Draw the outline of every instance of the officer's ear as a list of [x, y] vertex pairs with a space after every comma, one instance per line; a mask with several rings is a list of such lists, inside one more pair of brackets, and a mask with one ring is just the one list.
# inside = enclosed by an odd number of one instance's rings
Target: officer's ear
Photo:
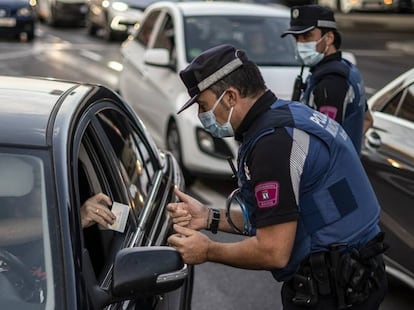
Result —
[[333, 45], [335, 38], [334, 32], [332, 31], [328, 31], [326, 34], [326, 40], [325, 38], [327, 45]]
[[240, 98], [240, 94], [238, 90], [237, 89], [233, 87], [229, 87], [227, 91], [227, 93], [225, 97], [226, 101], [226, 103], [230, 108], [235, 106]]

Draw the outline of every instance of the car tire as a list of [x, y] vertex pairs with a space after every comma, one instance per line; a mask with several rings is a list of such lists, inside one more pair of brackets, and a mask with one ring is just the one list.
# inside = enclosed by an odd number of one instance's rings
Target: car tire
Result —
[[57, 21], [55, 17], [55, 10], [53, 6], [51, 6], [50, 9], [50, 11], [47, 17], [46, 18], [46, 24], [53, 27], [57, 26]]
[[34, 30], [30, 30], [32, 31], [27, 32], [27, 39], [29, 42], [34, 40], [35, 34], [34, 35]]
[[86, 28], [88, 35], [92, 36], [96, 36], [98, 28], [92, 21], [88, 20], [86, 20]]
[[195, 182], [195, 177], [184, 165], [182, 159], [182, 153], [181, 140], [177, 125], [174, 121], [171, 121], [168, 127], [167, 135], [166, 140], [166, 145], [167, 149], [171, 152], [179, 163], [181, 167], [185, 181], [187, 187], [191, 185]]
[[103, 32], [103, 36], [104, 40], [110, 42], [114, 40], [114, 34], [110, 27], [111, 26], [107, 24], [104, 29]]

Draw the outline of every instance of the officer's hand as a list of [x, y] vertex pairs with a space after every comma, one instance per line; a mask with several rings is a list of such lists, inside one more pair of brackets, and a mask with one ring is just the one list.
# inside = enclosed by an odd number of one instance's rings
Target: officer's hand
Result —
[[203, 263], [207, 261], [207, 255], [209, 246], [212, 241], [205, 235], [201, 233], [191, 229], [177, 225], [174, 225], [174, 228], [177, 233], [172, 235], [168, 238], [168, 244], [176, 249], [181, 255], [185, 263], [193, 265]]
[[208, 209], [201, 203], [199, 201], [177, 189], [175, 191], [177, 197], [182, 201], [177, 203], [169, 203], [167, 206], [167, 210], [168, 210], [174, 224], [175, 224], [197, 230], [202, 229], [207, 227], [207, 223]]

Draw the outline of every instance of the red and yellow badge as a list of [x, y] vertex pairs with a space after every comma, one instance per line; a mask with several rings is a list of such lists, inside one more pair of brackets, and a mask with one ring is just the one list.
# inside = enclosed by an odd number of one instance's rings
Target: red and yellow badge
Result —
[[255, 187], [255, 195], [258, 207], [261, 208], [267, 208], [277, 206], [279, 201], [279, 183], [275, 181], [269, 181], [271, 182], [267, 182], [259, 184]]

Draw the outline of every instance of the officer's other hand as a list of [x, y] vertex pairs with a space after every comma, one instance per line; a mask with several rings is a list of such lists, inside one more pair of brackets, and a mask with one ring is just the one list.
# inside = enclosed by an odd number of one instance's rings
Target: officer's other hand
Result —
[[184, 227], [178, 225], [174, 225], [174, 229], [177, 233], [172, 235], [168, 238], [168, 244], [176, 249], [181, 255], [185, 263], [193, 265], [200, 264], [206, 262], [208, 257], [207, 257], [209, 246], [212, 241], [205, 235], [197, 231]]
[[167, 210], [168, 210], [174, 224], [186, 227], [197, 230], [202, 229], [207, 227], [207, 222], [208, 210], [201, 202], [177, 189], [174, 191], [181, 202], [175, 203], [169, 203], [167, 206]]

